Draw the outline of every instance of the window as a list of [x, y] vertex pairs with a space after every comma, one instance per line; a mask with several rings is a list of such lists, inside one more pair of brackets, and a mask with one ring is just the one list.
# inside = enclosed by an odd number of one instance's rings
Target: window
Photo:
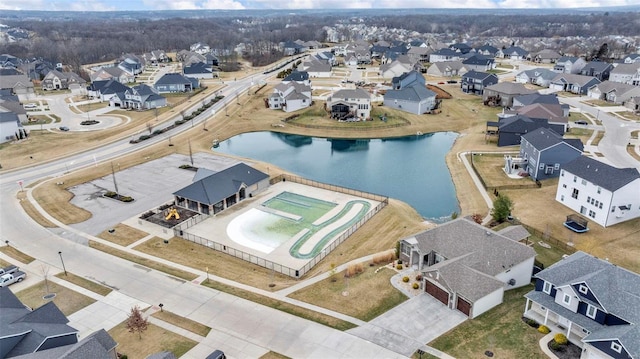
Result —
[[600, 194], [601, 192], [601, 187], [597, 187], [597, 193]]
[[552, 285], [550, 282], [546, 282], [546, 281], [544, 282], [543, 291], [544, 293], [549, 294], [551, 293]]
[[560, 166], [559, 162], [558, 164], [557, 162], [555, 165], [554, 163], [554, 168], [555, 170], [559, 170]]
[[588, 295], [588, 287], [584, 285], [581, 284], [579, 287], [579, 292], [586, 295], [587, 293]]
[[615, 206], [612, 206], [611, 209], [611, 213], [614, 213], [615, 211]]
[[587, 181], [583, 179], [582, 179], [581, 183], [582, 185], [586, 185], [587, 183]]
[[603, 204], [604, 203], [600, 202], [598, 208], [601, 209], [603, 208]]
[[571, 296], [572, 295], [564, 293], [562, 302], [565, 304], [569, 305], [571, 302]]
[[595, 218], [596, 214], [594, 211], [590, 210], [589, 209], [589, 214], [588, 212], [589, 217], [594, 218]]
[[621, 345], [616, 342], [611, 342], [611, 349], [617, 352], [617, 353], [621, 353], [622, 347]]
[[584, 214], [582, 215], [586, 214], [586, 207], [582, 206], [581, 206], [580, 210], [580, 214]]
[[577, 182], [577, 177], [575, 176], [574, 175], [573, 180], [574, 183]]
[[597, 309], [596, 307], [591, 305], [592, 304], [588, 304], [588, 305], [586, 313], [587, 317], [592, 318], [590, 319], [595, 319], [597, 313]]
[[588, 204], [591, 200], [591, 198], [589, 195], [587, 198], [587, 202]]
[[539, 165], [539, 169], [544, 169], [544, 163], [540, 163]]
[[563, 188], [567, 188], [567, 185], [565, 184], [562, 185]]
[[563, 177], [564, 177], [564, 170], [562, 170], [560, 176]]
[[575, 187], [572, 192], [572, 193], [571, 197], [575, 199], [577, 199], [579, 194], [579, 189], [578, 191]]
[[408, 255], [410, 255], [411, 251], [411, 246], [405, 243], [402, 243], [402, 253]]
[[564, 201], [564, 195], [561, 195], [560, 200], [563, 201]]
[[595, 201], [595, 199], [593, 198], [591, 198], [590, 203], [593, 205]]

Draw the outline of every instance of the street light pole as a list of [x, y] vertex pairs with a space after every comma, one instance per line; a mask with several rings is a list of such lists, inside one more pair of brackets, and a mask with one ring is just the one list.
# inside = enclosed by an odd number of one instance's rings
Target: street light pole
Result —
[[58, 253], [60, 257], [64, 272], [65, 276], [67, 276], [68, 275], [66, 269], [65, 265], [63, 260], [62, 253], [60, 250]]

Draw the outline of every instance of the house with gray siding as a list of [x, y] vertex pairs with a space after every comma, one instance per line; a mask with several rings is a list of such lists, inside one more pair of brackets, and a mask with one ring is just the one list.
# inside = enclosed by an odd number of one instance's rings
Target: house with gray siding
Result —
[[619, 359], [640, 358], [640, 275], [604, 260], [592, 256], [582, 251], [578, 251], [543, 270], [535, 275], [535, 289], [525, 295], [526, 300], [524, 316], [550, 328], [554, 332], [563, 333], [569, 341], [582, 349], [580, 359]]
[[521, 115], [499, 118], [499, 122], [488, 122], [487, 126], [497, 127], [497, 144], [499, 147], [520, 145], [522, 136], [541, 127], [549, 128], [549, 124], [547, 120], [541, 119], [534, 119]]
[[459, 310], [471, 319], [502, 303], [505, 291], [530, 284], [534, 260], [536, 253], [532, 248], [465, 218], [458, 218], [400, 241], [400, 259], [409, 266], [422, 273], [422, 288], [427, 293], [421, 295], [430, 295], [452, 310]]
[[612, 81], [631, 85], [636, 86], [640, 86], [640, 62], [633, 62], [635, 63], [630, 63], [618, 64], [612, 71], [611, 69], [609, 80]]
[[582, 155], [583, 149], [583, 145], [580, 139], [563, 139], [561, 135], [548, 128], [538, 128], [522, 136], [520, 146], [520, 156], [525, 162], [524, 168], [531, 178], [538, 180], [543, 180], [559, 176], [562, 166]]
[[177, 206], [185, 208], [205, 215], [216, 214], [239, 202], [265, 190], [269, 185], [269, 175], [255, 169], [243, 163], [239, 163], [221, 171], [216, 172], [203, 168], [198, 169], [191, 184], [179, 190], [174, 193], [174, 202]]
[[398, 77], [394, 77], [392, 80], [393, 89], [386, 92], [384, 96], [384, 106], [394, 108], [403, 111], [416, 114], [423, 114], [432, 111], [436, 106], [436, 93], [426, 88], [424, 76], [416, 71], [410, 71]]
[[482, 95], [485, 88], [498, 83], [498, 77], [494, 74], [483, 72], [479, 72], [471, 70], [462, 75], [461, 84], [461, 90], [465, 93], [475, 94], [478, 95]]
[[554, 66], [553, 71], [560, 73], [569, 74], [579, 74], [582, 69], [586, 64], [586, 61], [582, 58], [578, 57], [564, 56], [559, 58], [556, 62]]
[[199, 83], [198, 79], [190, 77], [184, 76], [178, 73], [167, 73], [160, 78], [154, 85], [154, 88], [160, 93], [185, 92], [192, 92], [194, 89], [199, 88]]
[[613, 65], [610, 63], [598, 61], [590, 61], [581, 69], [580, 74], [586, 76], [591, 76], [596, 78], [601, 81], [609, 80], [611, 70], [613, 69]]
[[553, 90], [570, 92], [576, 94], [582, 95], [586, 95], [589, 88], [600, 83], [601, 81], [594, 77], [590, 76], [586, 76], [574, 74], [559, 74], [549, 83], [549, 88]]
[[462, 75], [468, 71], [461, 61], [458, 60], [454, 61], [447, 61], [432, 63], [428, 68], [426, 72], [427, 75], [441, 77], [451, 77], [458, 76]]
[[483, 94], [483, 100], [485, 105], [489, 102], [495, 103], [495, 105], [510, 108], [513, 104], [513, 99], [518, 96], [537, 93], [536, 90], [529, 89], [520, 83], [506, 82], [502, 82], [485, 87]]

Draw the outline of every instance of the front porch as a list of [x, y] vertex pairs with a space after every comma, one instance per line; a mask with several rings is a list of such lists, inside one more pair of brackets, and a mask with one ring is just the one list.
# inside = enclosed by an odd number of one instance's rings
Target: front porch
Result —
[[539, 323], [546, 326], [554, 333], [561, 333], [565, 335], [570, 342], [583, 349], [583, 344], [582, 339], [588, 334], [585, 333], [583, 328], [554, 312], [527, 298], [525, 309], [523, 316], [530, 319], [534, 320]]

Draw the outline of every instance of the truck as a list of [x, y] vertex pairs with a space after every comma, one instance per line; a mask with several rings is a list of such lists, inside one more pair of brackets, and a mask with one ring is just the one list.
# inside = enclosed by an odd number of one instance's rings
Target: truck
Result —
[[5, 287], [17, 282], [21, 282], [26, 277], [26, 273], [21, 271], [17, 271], [11, 274], [7, 274], [0, 276], [0, 287]]
[[19, 269], [20, 268], [14, 265], [12, 265], [2, 268], [0, 268], [0, 276], [7, 274], [10, 274], [18, 271]]

